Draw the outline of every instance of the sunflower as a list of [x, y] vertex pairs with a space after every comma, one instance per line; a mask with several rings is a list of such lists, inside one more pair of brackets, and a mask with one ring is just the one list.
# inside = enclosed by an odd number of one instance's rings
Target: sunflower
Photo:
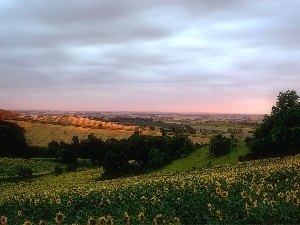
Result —
[[147, 197], [143, 196], [142, 195], [141, 200], [144, 204], [146, 202], [146, 198]]
[[268, 184], [267, 187], [269, 190], [273, 190], [273, 185], [272, 184]]
[[145, 223], [145, 220], [144, 222], [145, 218], [144, 212], [140, 212], [138, 215], [138, 221], [143, 224]]
[[151, 203], [154, 204], [157, 202], [157, 199], [154, 195], [150, 200]]
[[217, 211], [216, 212], [218, 216], [220, 221], [224, 220], [223, 219], [220, 211], [219, 210]]
[[7, 217], [3, 216], [2, 215], [0, 219], [1, 225], [6, 225], [8, 221]]
[[101, 225], [106, 225], [107, 224], [107, 220], [105, 216], [103, 216], [98, 219], [98, 224]]
[[17, 215], [20, 217], [22, 215], [22, 211], [20, 210], [18, 210]]
[[88, 220], [87, 224], [90, 225], [97, 225], [97, 221], [92, 217], [91, 216]]
[[56, 204], [59, 204], [57, 205], [61, 204], [61, 199], [59, 198], [57, 199], [56, 200]]
[[40, 220], [38, 224], [39, 225], [45, 225], [47, 223], [43, 220]]
[[113, 219], [111, 215], [109, 215], [105, 218], [107, 219], [107, 223], [105, 224], [110, 225], [114, 225], [114, 223]]
[[227, 191], [223, 191], [221, 194], [221, 195], [223, 198], [227, 198], [228, 196], [228, 192]]
[[219, 194], [217, 195], [221, 194], [221, 189], [222, 188], [218, 187], [216, 189], [216, 194]]
[[57, 224], [62, 224], [63, 223], [65, 219], [65, 215], [60, 212], [59, 212], [56, 214], [55, 221]]
[[165, 224], [166, 221], [165, 221], [164, 217], [160, 214], [159, 214], [153, 219], [155, 224], [156, 225], [160, 225]]
[[278, 195], [279, 198], [283, 198], [284, 196], [285, 195], [281, 192], [279, 192]]
[[178, 217], [174, 217], [173, 221], [175, 224], [179, 224], [180, 223], [180, 219]]
[[22, 224], [25, 225], [31, 225], [33, 224], [29, 221], [27, 220]]
[[126, 225], [127, 225], [131, 224], [130, 217], [127, 211], [126, 213], [125, 211], [124, 216], [124, 221]]
[[247, 194], [244, 190], [243, 192], [242, 190], [241, 195], [243, 199], [247, 198]]

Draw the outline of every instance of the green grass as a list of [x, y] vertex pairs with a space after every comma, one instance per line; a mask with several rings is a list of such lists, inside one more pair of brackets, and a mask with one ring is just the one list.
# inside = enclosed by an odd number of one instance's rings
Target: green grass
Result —
[[219, 165], [223, 164], [234, 163], [238, 162], [238, 157], [246, 154], [249, 153], [249, 149], [243, 141], [239, 141], [241, 142], [238, 142], [236, 147], [232, 150], [232, 152], [224, 156], [212, 158], [213, 157], [208, 157], [208, 153], [209, 151], [208, 146], [203, 147], [196, 150], [185, 158], [179, 159], [174, 161], [170, 164], [166, 166], [159, 170], [152, 172], [152, 174], [160, 172], [169, 172], [176, 171], [181, 172], [201, 169], [201, 168], [209, 166]]

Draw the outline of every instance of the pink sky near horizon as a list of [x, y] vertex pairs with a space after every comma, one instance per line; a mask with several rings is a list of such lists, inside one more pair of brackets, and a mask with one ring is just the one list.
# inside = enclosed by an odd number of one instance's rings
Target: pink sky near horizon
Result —
[[211, 1], [203, 0], [153, 0], [149, 1], [131, 0], [102, 0], [96, 1], [80, 0], [67, 4], [57, 0], [45, 0], [37, 2], [33, 0], [0, 0], [0, 108], [11, 110], [21, 109], [30, 110], [108, 111], [137, 111], [238, 113], [269, 114], [279, 92], [293, 90], [300, 94], [300, 44], [300, 1], [244, 0]]

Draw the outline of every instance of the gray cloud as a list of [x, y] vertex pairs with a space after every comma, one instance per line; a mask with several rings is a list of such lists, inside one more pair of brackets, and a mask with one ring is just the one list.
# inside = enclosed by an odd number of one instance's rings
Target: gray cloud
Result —
[[[268, 113], [266, 108], [256, 107], [254, 101], [248, 104], [250, 109], [238, 109], [238, 105], [247, 105], [246, 100], [255, 99], [259, 102], [274, 102], [278, 92], [287, 89], [293, 89], [299, 92], [300, 72], [299, 58], [300, 32], [300, 15], [298, 11], [300, 5], [299, 1], [248, 1], [236, 0], [224, 1], [220, 0], [206, 1], [193, 0], [141, 1], [49, 1], [35, 1], [5, 0], [0, 2], [0, 93], [3, 97], [0, 104], [4, 108], [23, 108], [60, 107], [64, 109], [83, 109], [77, 102], [84, 102], [84, 108], [90, 107], [94, 110], [152, 110], [172, 111], [178, 109], [182, 111], [220, 111]], [[38, 101], [50, 102], [46, 104], [37, 104]], [[104, 103], [97, 106], [96, 102]], [[22, 96], [25, 101], [19, 101]], [[224, 108], [227, 102], [228, 108]]]

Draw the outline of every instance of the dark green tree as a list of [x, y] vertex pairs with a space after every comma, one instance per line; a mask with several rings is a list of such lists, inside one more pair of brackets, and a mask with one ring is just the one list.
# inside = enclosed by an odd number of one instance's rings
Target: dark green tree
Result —
[[211, 156], [213, 156], [217, 157], [225, 155], [231, 152], [232, 148], [233, 148], [232, 139], [230, 138], [225, 137], [220, 134], [216, 134], [211, 140], [209, 146], [209, 152]]
[[277, 98], [276, 105], [272, 107], [271, 115], [265, 115], [263, 121], [256, 129], [253, 134], [253, 137], [249, 143], [250, 149], [256, 156], [262, 157], [281, 156], [289, 154], [294, 154], [300, 151], [300, 108], [299, 97], [295, 91], [289, 91], [284, 92], [280, 92]]

